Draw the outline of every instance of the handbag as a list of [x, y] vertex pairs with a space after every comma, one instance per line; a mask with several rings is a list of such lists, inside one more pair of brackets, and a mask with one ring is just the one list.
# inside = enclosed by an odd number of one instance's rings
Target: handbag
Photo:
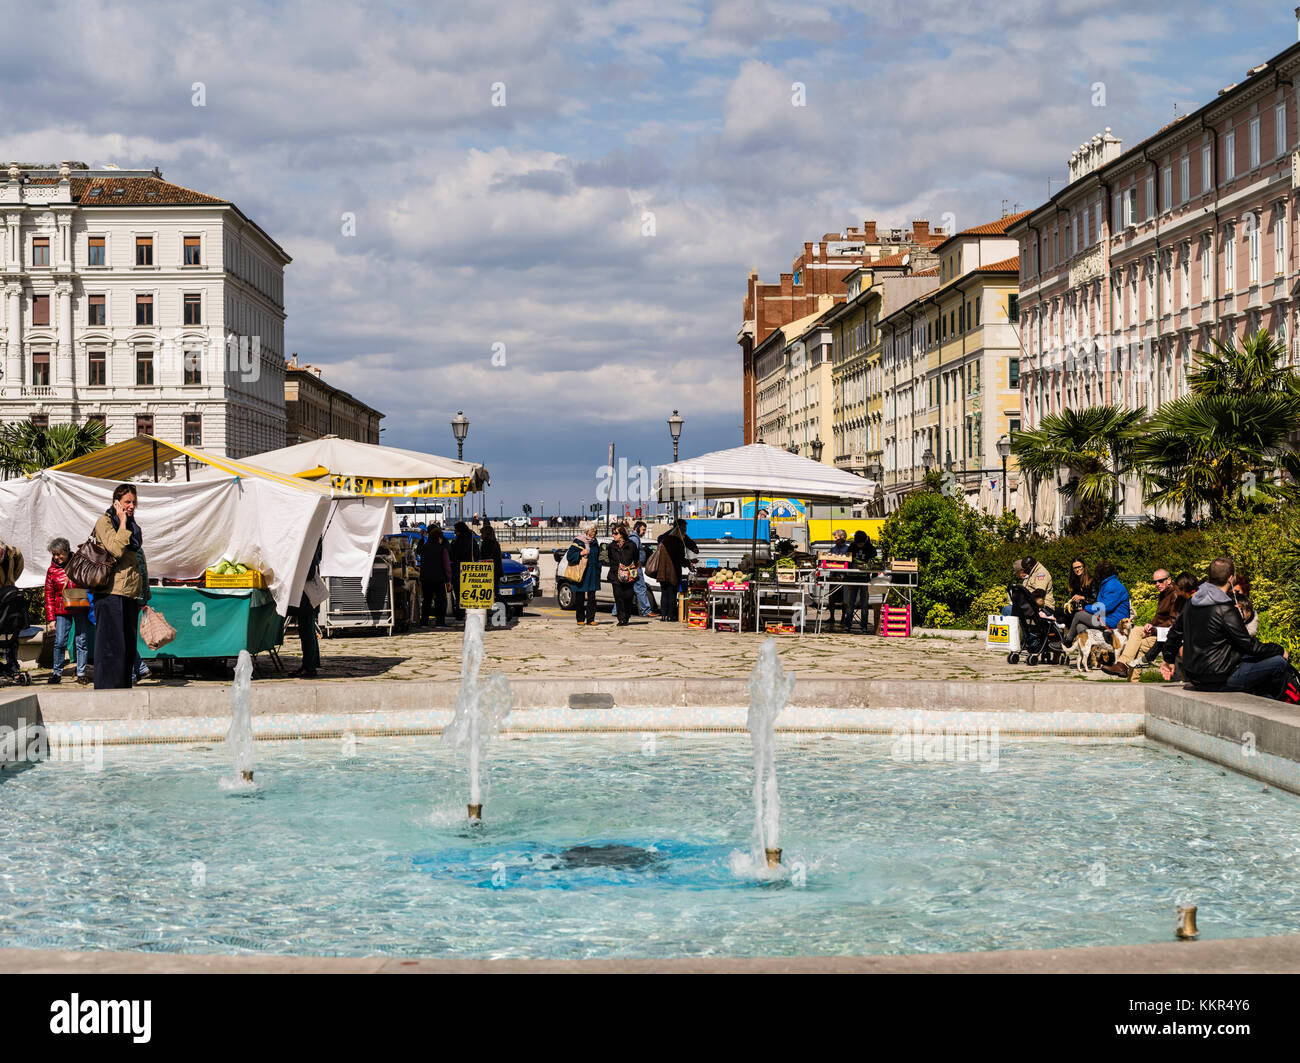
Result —
[[145, 605], [141, 611], [141, 619], [139, 631], [140, 636], [148, 647], [152, 650], [156, 650], [174, 640], [177, 636], [177, 631], [166, 620], [162, 613]]
[[104, 591], [111, 586], [115, 560], [105, 547], [99, 544], [93, 531], [91, 537], [80, 545], [69, 560], [64, 570], [69, 580], [78, 587], [93, 591]]
[[62, 592], [62, 602], [66, 611], [88, 611], [90, 607], [88, 592], [84, 588], [70, 586], [64, 588]]
[[567, 565], [561, 574], [564, 579], [574, 583], [580, 583], [582, 582], [590, 555], [586, 556], [580, 557], [579, 562]]
[[634, 582], [637, 578], [639, 570], [639, 566], [632, 564], [625, 564], [619, 563], [617, 570], [617, 578], [620, 583], [629, 583]]
[[313, 608], [318, 607], [328, 596], [329, 592], [328, 587], [320, 576], [316, 574], [304, 584], [303, 592]]
[[657, 544], [646, 563], [645, 570], [647, 574], [658, 582], [676, 582], [676, 568], [671, 557], [661, 544]]

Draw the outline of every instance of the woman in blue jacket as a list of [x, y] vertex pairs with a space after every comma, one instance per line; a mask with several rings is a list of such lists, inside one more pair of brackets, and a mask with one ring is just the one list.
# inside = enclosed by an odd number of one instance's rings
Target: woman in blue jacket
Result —
[[577, 565], [586, 559], [586, 565], [581, 580], [572, 586], [576, 620], [579, 625], [595, 626], [596, 594], [601, 584], [601, 568], [598, 543], [596, 539], [596, 524], [584, 523], [566, 552], [565, 559], [568, 565]]
[[1066, 635], [1067, 644], [1073, 641], [1081, 631], [1088, 629], [1115, 628], [1121, 620], [1131, 616], [1130, 595], [1117, 576], [1113, 562], [1104, 559], [1094, 569], [1093, 576], [1097, 589], [1097, 598], [1095, 602], [1086, 605], [1075, 613]]

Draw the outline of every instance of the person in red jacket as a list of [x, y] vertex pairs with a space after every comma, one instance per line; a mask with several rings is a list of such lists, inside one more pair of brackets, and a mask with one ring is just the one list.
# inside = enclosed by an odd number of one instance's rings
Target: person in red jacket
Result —
[[55, 684], [61, 683], [65, 654], [70, 635], [74, 635], [77, 683], [84, 686], [90, 682], [86, 675], [88, 652], [88, 638], [80, 623], [74, 623], [74, 615], [69, 613], [63, 600], [63, 590], [73, 586], [65, 571], [71, 552], [69, 541], [64, 538], [54, 538], [47, 546], [52, 558], [45, 580], [46, 632], [47, 638], [52, 632], [54, 639], [53, 669], [48, 683]]

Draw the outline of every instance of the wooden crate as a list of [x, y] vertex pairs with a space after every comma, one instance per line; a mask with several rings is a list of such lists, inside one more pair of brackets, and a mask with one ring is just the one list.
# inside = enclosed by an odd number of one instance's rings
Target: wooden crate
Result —
[[212, 570], [206, 570], [205, 575], [205, 585], [210, 588], [242, 588], [265, 589], [265, 583], [263, 575], [260, 571], [253, 570], [240, 574], [219, 574]]
[[886, 604], [881, 606], [878, 630], [880, 635], [890, 637], [905, 637], [910, 636], [911, 626], [910, 605], [894, 606]]

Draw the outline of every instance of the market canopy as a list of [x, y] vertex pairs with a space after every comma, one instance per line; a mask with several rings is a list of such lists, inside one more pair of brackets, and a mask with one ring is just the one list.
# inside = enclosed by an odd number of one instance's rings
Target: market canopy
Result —
[[660, 467], [654, 488], [658, 501], [761, 495], [782, 496], [820, 504], [873, 498], [879, 483], [764, 443], [749, 445], [718, 451]]
[[368, 496], [438, 498], [461, 497], [490, 483], [488, 470], [482, 465], [419, 452], [372, 444], [327, 435], [318, 439], [253, 456], [258, 466], [286, 475], [329, 484], [336, 489]]

